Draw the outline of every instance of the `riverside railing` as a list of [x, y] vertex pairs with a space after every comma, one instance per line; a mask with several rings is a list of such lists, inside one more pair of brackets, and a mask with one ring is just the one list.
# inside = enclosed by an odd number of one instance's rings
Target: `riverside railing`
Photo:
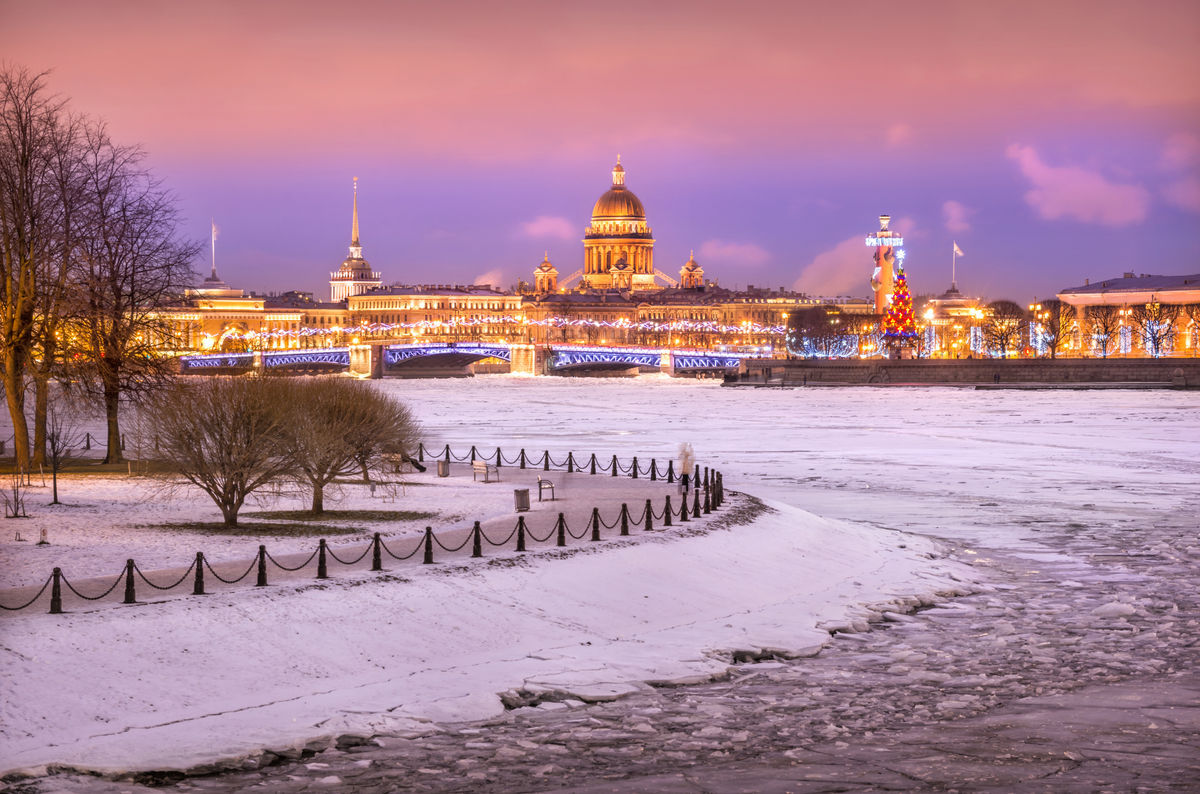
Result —
[[[418, 448], [418, 460], [423, 463], [427, 457], [432, 460], [443, 460], [449, 463], [472, 463], [479, 461], [500, 467], [507, 466], [523, 469], [563, 470], [569, 473], [609, 474], [614, 477], [626, 475], [636, 479], [643, 475], [654, 481], [664, 479], [670, 484], [681, 478], [683, 472], [676, 474], [673, 459], [664, 467], [660, 466], [655, 458], [651, 458], [649, 464], [640, 463], [637, 455], [626, 465], [620, 462], [615, 454], [609, 459], [600, 460], [594, 452], [586, 457], [568, 451], [565, 458], [560, 461], [552, 457], [548, 450], [538, 455], [529, 455], [523, 447], [515, 457], [504, 456], [500, 447], [490, 452], [481, 452], [475, 444], [471, 446], [469, 452], [461, 455], [455, 454], [447, 443], [438, 454], [433, 454], [421, 443]], [[698, 463], [690, 482], [700, 482], [702, 468]], [[704, 479], [708, 479], [709, 467], [703, 467]]]
[[[652, 499], [647, 498], [636, 518], [625, 501], [611, 522], [605, 520], [598, 507], [593, 507], [585, 526], [574, 532], [561, 511], [545, 535], [540, 536], [529, 528], [522, 514], [511, 531], [503, 540], [495, 540], [484, 531], [477, 520], [459, 545], [447, 545], [427, 526], [419, 541], [404, 554], [392, 550], [377, 531], [358, 557], [343, 560], [323, 537], [307, 559], [295, 566], [284, 565], [267, 552], [265, 545], [260, 545], [256, 557], [239, 576], [227, 578], [216, 571], [202, 552], [198, 552], [186, 571], [170, 584], [155, 583], [130, 559], [108, 587], [96, 595], [87, 595], [76, 588], [59, 567], [55, 567], [35, 595], [24, 603], [16, 606], [0, 605], [0, 610], [14, 612], [32, 607], [50, 589], [49, 614], [63, 614], [63, 588], [83, 601], [102, 601], [124, 583], [123, 604], [137, 604], [137, 581], [156, 591], [172, 591], [191, 577], [193, 595], [208, 595], [205, 571], [214, 579], [226, 585], [238, 584], [255, 574], [255, 587], [267, 587], [270, 567], [289, 573], [301, 571], [316, 562], [316, 579], [329, 579], [329, 561], [349, 567], [359, 564], [371, 554], [371, 572], [382, 572], [384, 555], [395, 561], [407, 561], [421, 554], [423, 564], [435, 564], [435, 547], [448, 554], [458, 553], [471, 544], [470, 558], [482, 558], [484, 545], [503, 548], [513, 543], [515, 553], [528, 552], [528, 543], [553, 543], [552, 548], [566, 547], [569, 539], [596, 542], [603, 540], [603, 530], [618, 530], [618, 537], [628, 537], [632, 528], [653, 533], [657, 521], [664, 528], [693, 521], [719, 508], [725, 502], [722, 474], [714, 469], [696, 467], [694, 487], [684, 492], [677, 508], [673, 505], [671, 494], [666, 495], [660, 510], [655, 508]], [[636, 456], [627, 467], [621, 465], [614, 454], [611, 463], [612, 468], [637, 478], [639, 469]], [[473, 446], [470, 453], [457, 462], [487, 461]], [[587, 467], [593, 473], [603, 473], [593, 454]], [[558, 468], [574, 466], [572, 452]], [[650, 468], [643, 471], [656, 479], [656, 465], [652, 459]], [[668, 463], [667, 482], [674, 482], [673, 465]], [[541, 458], [547, 467], [554, 462], [547, 451]], [[438, 458], [455, 458], [448, 446]], [[423, 445], [418, 452], [420, 461], [425, 459]], [[498, 447], [495, 452], [496, 459], [504, 460]], [[525, 452], [521, 449], [520, 460], [525, 461]], [[584, 472], [579, 467], [567, 471]]]

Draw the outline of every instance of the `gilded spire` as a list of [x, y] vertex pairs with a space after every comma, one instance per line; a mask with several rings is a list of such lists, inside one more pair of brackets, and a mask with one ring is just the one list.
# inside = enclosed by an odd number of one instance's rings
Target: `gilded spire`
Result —
[[357, 187], [358, 177], [353, 177], [353, 205], [352, 228], [352, 240], [351, 245], [355, 247], [360, 247], [359, 234], [359, 227], [357, 203]]

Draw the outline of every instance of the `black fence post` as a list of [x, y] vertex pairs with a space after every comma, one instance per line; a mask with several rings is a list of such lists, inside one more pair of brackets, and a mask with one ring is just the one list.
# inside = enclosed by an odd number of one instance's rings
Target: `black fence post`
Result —
[[477, 452], [475, 445], [472, 445], [470, 451], [470, 459], [473, 464], [476, 460]]
[[591, 541], [597, 541], [601, 540], [600, 533], [600, 520], [598, 507], [593, 507], [591, 524], [592, 522], [592, 528]]
[[123, 603], [128, 604], [132, 604], [136, 603], [135, 585], [134, 578], [134, 561], [128, 558], [125, 573], [125, 590]]
[[692, 479], [692, 488], [698, 488], [701, 480], [700, 481], [701, 469], [700, 464], [696, 463], [695, 468], [694, 475]]
[[205, 595], [203, 570], [204, 562], [204, 556], [202, 552], [197, 552], [195, 563], [195, 571], [193, 595]]
[[418, 449], [418, 462], [424, 462], [424, 455], [425, 451], [424, 449], [423, 442], [419, 442]]
[[573, 456], [573, 452], [569, 451], [567, 461], [567, 473], [574, 473], [575, 466]]
[[629, 536], [629, 519], [627, 503], [622, 503], [620, 519], [620, 534], [623, 536]]
[[448, 444], [445, 446], [444, 459], [447, 465], [449, 465], [451, 461], [451, 454], [450, 449]]
[[52, 584], [49, 614], [60, 614], [64, 611], [62, 609], [61, 586], [61, 568], [55, 566], [52, 573]]
[[614, 454], [612, 457], [612, 463], [611, 461], [612, 469], [612, 477], [618, 477], [618, 463], [617, 456]]
[[590, 460], [590, 474], [595, 476], [596, 472], [597, 461], [595, 453], [591, 453]]
[[690, 517], [687, 499], [687, 494], [686, 492], [682, 495], [681, 502], [681, 506], [680, 519], [681, 523], [688, 521]]
[[668, 494], [665, 499], [664, 516], [664, 526], [668, 527], [672, 526], [672, 512], [673, 510], [671, 500], [671, 496]]
[[653, 513], [651, 501], [648, 497], [645, 502], [645, 524], [644, 531], [648, 532], [653, 531]]
[[495, 453], [496, 457], [496, 464], [497, 468], [501, 467], [503, 462], [501, 451], [501, 448], [498, 446]]
[[564, 514], [560, 512], [558, 516], [556, 528], [557, 534], [557, 546], [562, 547], [566, 547], [566, 540], [565, 536], [566, 532], [566, 526], [564, 516]]
[[260, 545], [258, 555], [258, 566], [256, 587], [263, 587], [267, 586], [267, 573], [265, 545]]
[[710, 485], [710, 472], [709, 467], [705, 466], [704, 469], [704, 476], [703, 483], [705, 488], [708, 488]]
[[673, 460], [668, 461], [667, 474], [667, 479], [668, 483], [674, 483], [676, 479], [674, 469], [674, 464]]
[[516, 551], [521, 552], [526, 552], [526, 529], [524, 516], [520, 516], [518, 519], [517, 534], [517, 542]]
[[483, 556], [482, 551], [482, 541], [481, 537], [482, 533], [479, 521], [475, 521], [472, 532], [473, 538], [472, 544], [473, 548], [471, 556], [475, 558]]
[[692, 518], [699, 518], [701, 514], [700, 509], [700, 489], [696, 487], [693, 491], [693, 497]]
[[327, 547], [326, 540], [322, 538], [319, 541], [318, 568], [317, 579], [328, 579], [327, 566]]
[[382, 571], [382, 554], [380, 533], [376, 532], [373, 537], [372, 548], [372, 571]]
[[711, 514], [710, 488], [706, 485], [704, 489], [704, 493], [703, 510], [704, 514]]
[[433, 539], [431, 527], [426, 527], [424, 539], [424, 553], [423, 564], [433, 564]]
[[519, 457], [520, 461], [520, 469], [526, 469], [526, 452], [524, 448], [521, 448]]
[[550, 458], [548, 450], [545, 450], [543, 456], [543, 471], [550, 471]]
[[638, 471], [639, 467], [638, 460], [637, 456], [634, 456], [632, 462], [632, 472], [631, 476], [634, 480], [638, 478]]
[[650, 471], [650, 481], [657, 481], [657, 468], [656, 459], [652, 458], [651, 462]]

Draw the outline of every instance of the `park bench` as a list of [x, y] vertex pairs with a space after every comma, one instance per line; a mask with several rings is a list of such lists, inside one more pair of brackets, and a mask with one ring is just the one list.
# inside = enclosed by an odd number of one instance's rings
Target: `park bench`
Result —
[[472, 461], [473, 480], [477, 480], [481, 474], [485, 483], [490, 482], [493, 476], [497, 482], [500, 480], [498, 467], [481, 460]]
[[554, 485], [551, 481], [545, 480], [540, 476], [537, 477], [538, 482], [539, 502], [543, 500], [543, 493], [548, 489], [552, 497], [550, 497], [551, 501], [555, 501]]

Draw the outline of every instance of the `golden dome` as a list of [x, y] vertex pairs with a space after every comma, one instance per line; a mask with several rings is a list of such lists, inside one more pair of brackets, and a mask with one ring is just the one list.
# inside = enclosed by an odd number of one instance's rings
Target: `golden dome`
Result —
[[592, 220], [633, 219], [644, 220], [646, 216], [643, 204], [634, 193], [623, 186], [615, 186], [600, 197], [593, 208]]
[[613, 186], [599, 198], [594, 207], [592, 215], [593, 221], [600, 220], [631, 219], [644, 220], [646, 216], [643, 204], [632, 191], [625, 187], [624, 180], [625, 171], [620, 162], [620, 155], [613, 169]]

